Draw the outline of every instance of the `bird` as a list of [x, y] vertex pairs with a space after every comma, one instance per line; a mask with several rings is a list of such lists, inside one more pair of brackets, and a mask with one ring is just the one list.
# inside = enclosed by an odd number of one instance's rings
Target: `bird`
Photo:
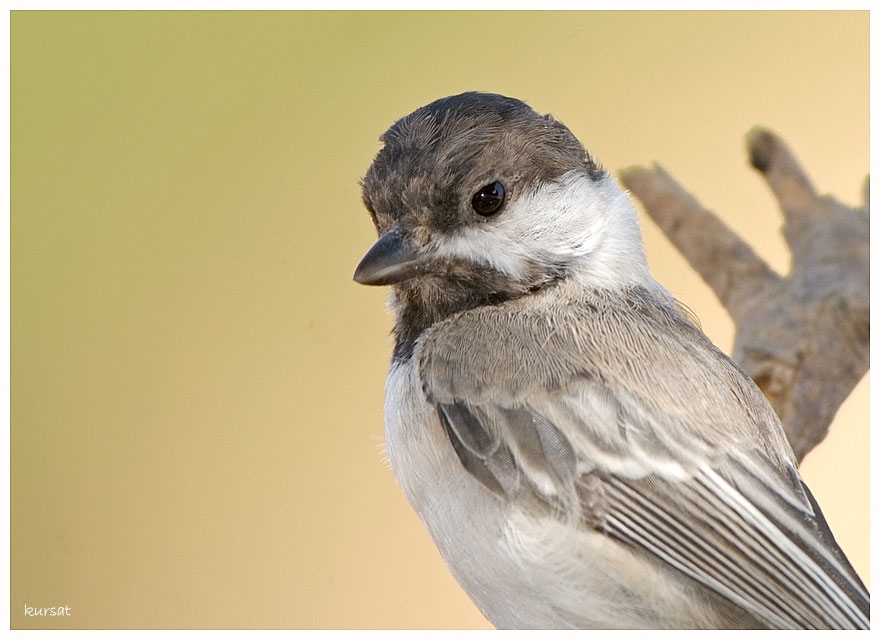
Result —
[[497, 628], [538, 629], [589, 628], [663, 629], [766, 628], [869, 628], [869, 593], [839, 546], [798, 468], [778, 417], [753, 381], [701, 331], [691, 314], [655, 280], [648, 268], [635, 208], [627, 194], [563, 123], [514, 98], [479, 91], [437, 99], [395, 122], [380, 138], [381, 147], [361, 181], [362, 200], [379, 235], [353, 273], [356, 283], [391, 287], [388, 306], [394, 315], [393, 349], [385, 394], [385, 447], [393, 474], [434, 541], [449, 570], [483, 615]]

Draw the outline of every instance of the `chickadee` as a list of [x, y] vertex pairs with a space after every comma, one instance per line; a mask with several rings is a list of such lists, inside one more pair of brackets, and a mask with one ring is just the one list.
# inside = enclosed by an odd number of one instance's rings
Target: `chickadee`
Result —
[[779, 420], [756, 385], [692, 323], [648, 271], [635, 211], [628, 197], [563, 124], [517, 100], [493, 94], [467, 93], [438, 100], [397, 121], [382, 137], [384, 144], [363, 180], [363, 200], [381, 237], [359, 263], [353, 279], [367, 285], [391, 285], [395, 343], [385, 404], [387, 453], [396, 477], [433, 538], [450, 570], [485, 616], [500, 628], [864, 628], [869, 626], [869, 594], [838, 545], [800, 474]]

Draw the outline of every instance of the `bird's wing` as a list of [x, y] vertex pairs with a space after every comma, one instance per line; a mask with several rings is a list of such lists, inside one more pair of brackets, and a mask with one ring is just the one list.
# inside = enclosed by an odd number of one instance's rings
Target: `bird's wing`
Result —
[[841, 628], [868, 627], [868, 593], [835, 542], [817, 505], [796, 470], [776, 416], [759, 391], [739, 368], [674, 311], [647, 303], [636, 291], [619, 303], [610, 298], [563, 309], [533, 313], [501, 307], [473, 310], [468, 323], [452, 322], [431, 331], [418, 355], [424, 387], [464, 467], [488, 488], [506, 500], [538, 499], [615, 539], [650, 554], [773, 627]]

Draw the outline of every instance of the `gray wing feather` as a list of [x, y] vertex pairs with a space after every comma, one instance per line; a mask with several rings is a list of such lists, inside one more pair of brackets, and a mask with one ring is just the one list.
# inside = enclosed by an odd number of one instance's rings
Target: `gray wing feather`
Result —
[[[637, 300], [621, 309], [590, 304], [567, 338], [560, 329], [527, 320], [515, 328], [516, 339], [498, 335], [498, 318], [472, 318], [469, 348], [461, 335], [452, 340], [468, 358], [451, 356], [427, 342], [420, 358], [425, 389], [464, 467], [494, 493], [510, 501], [538, 498], [569, 518], [602, 532], [639, 552], [653, 556], [772, 627], [841, 628], [868, 626], [869, 594], [834, 541], [822, 515], [796, 471], [775, 414], [740, 370], [677, 314], [646, 307]], [[673, 371], [687, 371], [692, 375], [679, 381], [685, 397], [675, 397], [675, 385], [659, 378]], [[529, 357], [535, 379], [524, 381], [510, 373]], [[627, 346], [625, 356], [604, 345], [602, 332], [615, 331], [613, 344]], [[685, 340], [651, 344], [671, 331], [686, 332]], [[473, 361], [489, 351], [493, 366]], [[586, 344], [581, 325], [588, 324], [593, 342]], [[486, 382], [496, 372], [501, 382], [495, 388]]]
[[[614, 537], [654, 553], [687, 575], [715, 591], [774, 628], [855, 628], [867, 626], [867, 598], [858, 593], [852, 570], [826, 565], [823, 544], [810, 533], [810, 521], [804, 521], [793, 529], [781, 529], [771, 515], [746, 504], [744, 496], [715, 474], [708, 472], [674, 487], [652, 486], [611, 478], [606, 493], [608, 514], [604, 530]], [[840, 588], [841, 578], [849, 587]], [[674, 490], [675, 501], [669, 500]]]

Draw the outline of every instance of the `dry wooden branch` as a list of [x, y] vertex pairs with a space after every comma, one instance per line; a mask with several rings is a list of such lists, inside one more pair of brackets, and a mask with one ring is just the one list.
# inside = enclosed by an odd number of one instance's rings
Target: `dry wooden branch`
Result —
[[728, 310], [737, 328], [733, 357], [759, 385], [780, 417], [799, 461], [825, 437], [836, 411], [869, 368], [869, 223], [867, 194], [862, 209], [850, 209], [828, 196], [820, 197], [784, 142], [772, 132], [757, 127], [746, 135], [751, 165], [763, 174], [781, 207], [784, 218], [783, 234], [792, 253], [791, 270], [785, 277], [776, 273], [739, 237], [716, 216], [704, 208], [659, 166], [649, 169], [634, 167], [621, 172], [622, 183], [644, 204], [645, 209], [711, 288]]

